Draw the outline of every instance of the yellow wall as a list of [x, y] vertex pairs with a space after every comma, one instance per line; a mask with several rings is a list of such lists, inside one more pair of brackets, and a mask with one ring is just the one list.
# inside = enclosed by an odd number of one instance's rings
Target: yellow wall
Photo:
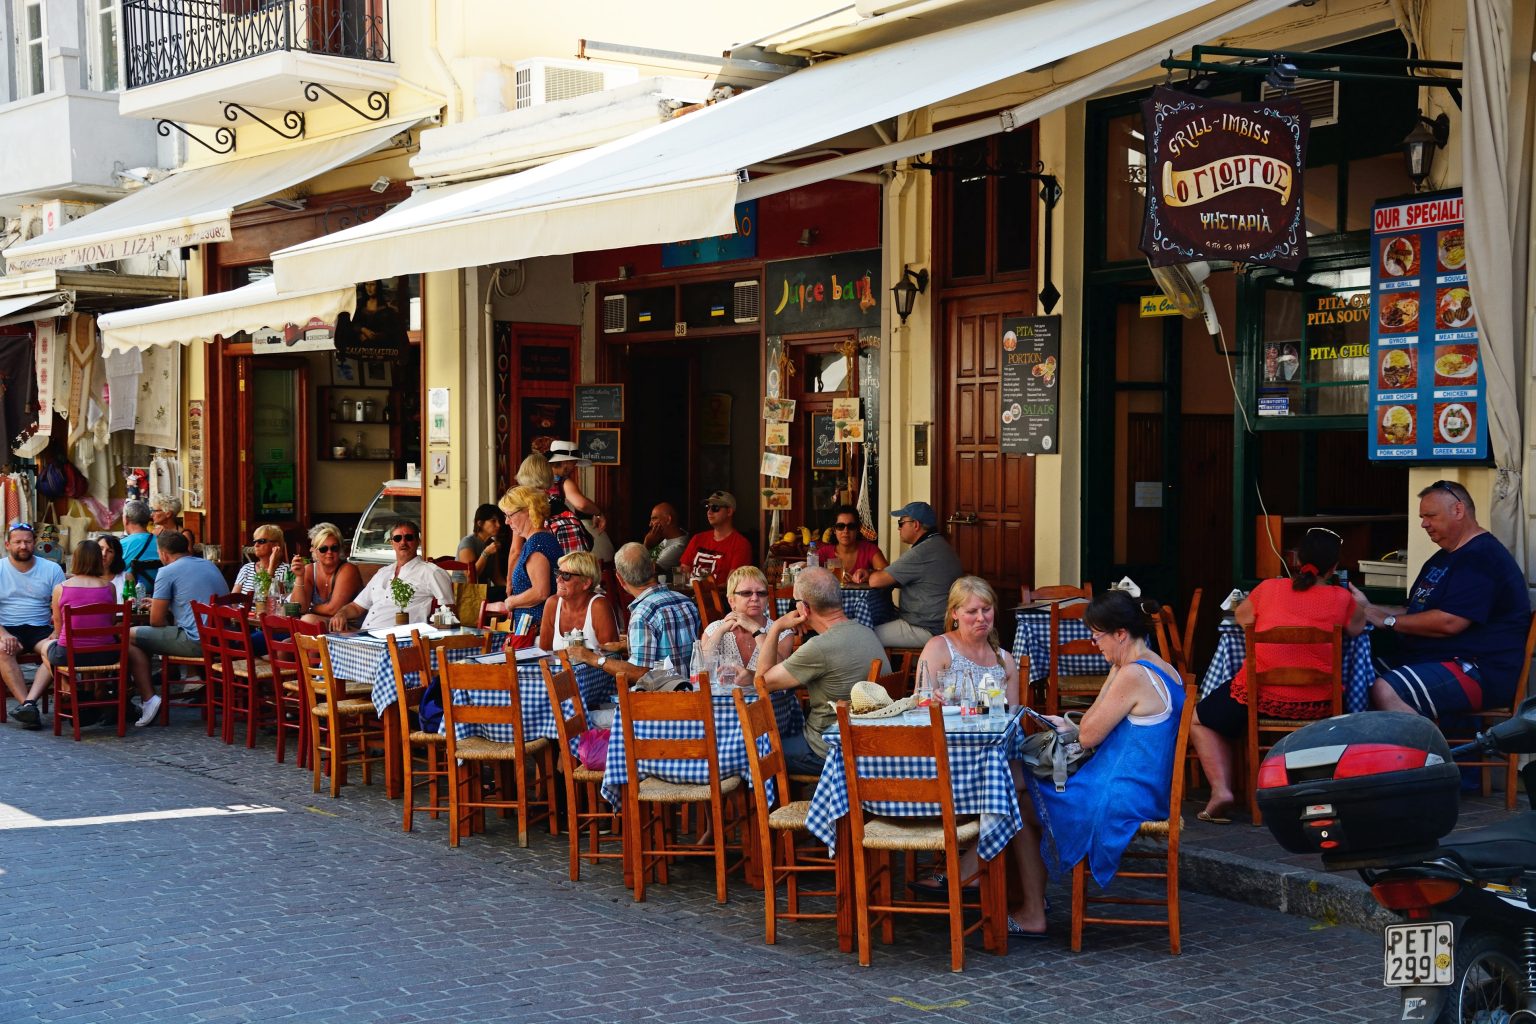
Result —
[[[465, 422], [466, 368], [472, 366], [461, 343], [464, 327], [461, 302], [456, 301], [462, 279], [462, 271], [428, 273], [424, 278], [425, 336], [422, 352], [425, 387], [450, 387], [450, 423], [453, 439], [449, 446], [431, 446], [426, 452], [427, 465], [422, 467], [423, 483], [424, 555], [456, 552], [456, 542], [465, 534], [465, 452], [470, 445], [485, 445], [482, 426]], [[429, 476], [433, 450], [448, 453], [450, 487], [443, 489], [431, 488]]]

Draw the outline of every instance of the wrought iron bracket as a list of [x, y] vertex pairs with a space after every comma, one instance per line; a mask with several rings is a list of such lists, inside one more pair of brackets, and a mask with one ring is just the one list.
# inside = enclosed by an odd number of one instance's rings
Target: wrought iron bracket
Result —
[[295, 140], [303, 137], [306, 130], [306, 119], [302, 112], [294, 110], [286, 111], [282, 117], [282, 128], [269, 122], [242, 104], [227, 101], [224, 105], [224, 117], [231, 122], [236, 122], [241, 114], [255, 121], [283, 139]]
[[318, 103], [322, 92], [366, 120], [376, 122], [385, 119], [389, 114], [390, 105], [388, 94], [378, 91], [370, 91], [365, 99], [366, 111], [350, 102], [330, 88], [319, 83], [310, 82], [304, 84], [303, 94], [306, 100], [312, 103]]
[[178, 122], [164, 119], [157, 119], [157, 133], [163, 137], [169, 137], [172, 128], [215, 154], [226, 155], [236, 150], [236, 133], [228, 127], [218, 127], [214, 133], [214, 143], [209, 142], [190, 131]]

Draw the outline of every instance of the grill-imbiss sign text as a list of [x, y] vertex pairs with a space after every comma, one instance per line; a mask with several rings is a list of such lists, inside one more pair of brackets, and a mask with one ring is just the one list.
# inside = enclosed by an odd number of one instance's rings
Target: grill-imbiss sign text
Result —
[[1256, 263], [1294, 269], [1306, 254], [1300, 175], [1305, 162], [1307, 120], [1299, 101], [1288, 99], [1246, 104], [1203, 99], [1160, 87], [1143, 105], [1149, 161], [1146, 214], [1141, 247], [1155, 266], [1214, 259]]

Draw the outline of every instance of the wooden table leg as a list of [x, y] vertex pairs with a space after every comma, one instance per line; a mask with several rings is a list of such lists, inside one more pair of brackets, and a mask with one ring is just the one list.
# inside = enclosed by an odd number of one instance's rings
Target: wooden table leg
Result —
[[387, 797], [391, 799], [401, 798], [403, 794], [403, 767], [400, 760], [401, 736], [400, 738], [401, 718], [398, 703], [391, 703], [386, 709], [381, 719], [383, 728], [384, 744], [385, 785]]
[[853, 953], [855, 936], [853, 879], [853, 868], [851, 854], [851, 832], [846, 815], [838, 821], [836, 839], [836, 852], [834, 857], [836, 885], [836, 920], [840, 952]]

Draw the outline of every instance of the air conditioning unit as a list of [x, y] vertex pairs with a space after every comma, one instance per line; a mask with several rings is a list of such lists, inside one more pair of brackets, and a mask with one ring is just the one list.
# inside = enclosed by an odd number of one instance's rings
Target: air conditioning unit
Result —
[[734, 323], [739, 324], [758, 323], [761, 315], [761, 287], [759, 281], [740, 281], [734, 283]]
[[101, 204], [96, 204], [64, 200], [52, 200], [41, 203], [22, 205], [20, 214], [22, 240], [29, 240], [49, 233], [99, 208]]
[[[1310, 120], [1310, 127], [1315, 128], [1339, 124], [1339, 109], [1340, 81], [1334, 80], [1300, 79], [1296, 86], [1287, 91], [1275, 88], [1264, 82], [1260, 88], [1260, 101], [1267, 101], [1288, 95], [1300, 101]], [[1336, 67], [1325, 70], [1340, 70]]]
[[590, 62], [541, 58], [514, 63], [515, 87], [515, 109], [521, 109], [609, 90], [639, 80], [636, 68], [599, 66]]
[[602, 304], [602, 331], [607, 334], [622, 333], [627, 329], [627, 295], [611, 295], [604, 297]]

